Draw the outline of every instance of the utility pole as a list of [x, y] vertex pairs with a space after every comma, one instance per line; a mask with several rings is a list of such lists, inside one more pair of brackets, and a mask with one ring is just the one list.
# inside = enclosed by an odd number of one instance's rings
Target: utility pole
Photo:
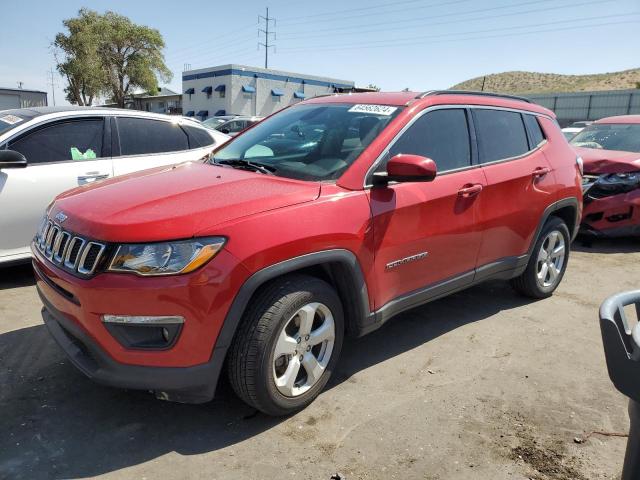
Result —
[[276, 36], [275, 32], [269, 30], [270, 22], [273, 22], [274, 29], [276, 25], [276, 19], [269, 17], [269, 10], [267, 6], [266, 11], [266, 16], [264, 17], [260, 15], [258, 17], [258, 25], [260, 28], [261, 21], [264, 21], [265, 27], [264, 29], [258, 28], [258, 36], [263, 32], [265, 40], [264, 43], [260, 42], [258, 43], [258, 47], [263, 46], [265, 50], [265, 69], [269, 68], [268, 67], [268, 55], [270, 47], [276, 47], [270, 41], [270, 35], [273, 35], [273, 40], [275, 40]]
[[54, 72], [52, 67], [49, 72], [48, 72], [50, 76], [50, 80], [49, 85], [51, 86], [52, 94], [53, 106], [56, 106], [55, 97], [55, 87]]
[[487, 75], [483, 76], [482, 87], [481, 86], [481, 91], [484, 91], [485, 87], [486, 76]]
[[22, 89], [23, 87], [24, 82], [20, 81], [18, 81], [17, 84], [18, 85], [18, 89]]

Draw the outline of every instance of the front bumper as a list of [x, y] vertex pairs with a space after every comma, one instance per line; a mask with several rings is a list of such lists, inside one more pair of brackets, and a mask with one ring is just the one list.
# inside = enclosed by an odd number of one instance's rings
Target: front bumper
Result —
[[640, 236], [640, 189], [636, 189], [629, 192], [600, 198], [585, 198], [581, 227], [580, 232], [585, 235], [600, 237]]
[[42, 315], [44, 322], [51, 334], [73, 364], [88, 377], [98, 383], [114, 387], [153, 391], [162, 398], [187, 403], [202, 403], [213, 399], [218, 377], [223, 359], [214, 357], [207, 363], [190, 367], [154, 367], [123, 364], [115, 361], [97, 345], [95, 341], [71, 320], [67, 318], [50, 303], [38, 289], [43, 304]]
[[[43, 318], [51, 333], [75, 366], [92, 379], [100, 383], [117, 387], [155, 391], [161, 398], [190, 403], [202, 403], [212, 398], [230, 339], [222, 340], [218, 338], [231, 303], [248, 274], [245, 268], [232, 256], [224, 250], [210, 263], [190, 274], [160, 277], [139, 277], [129, 274], [101, 273], [89, 279], [78, 278], [58, 268], [41, 255], [36, 249], [32, 249], [34, 271], [37, 289], [44, 305]], [[112, 334], [102, 321], [104, 314], [123, 315], [176, 315], [185, 318], [184, 324], [175, 343], [161, 350], [155, 349], [127, 348]]]

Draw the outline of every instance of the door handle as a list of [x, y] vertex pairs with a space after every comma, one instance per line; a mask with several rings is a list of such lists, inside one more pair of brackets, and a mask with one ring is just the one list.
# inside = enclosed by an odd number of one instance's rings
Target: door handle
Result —
[[543, 177], [552, 171], [549, 167], [537, 167], [532, 173], [532, 174], [534, 178], [539, 178]]
[[79, 182], [87, 183], [96, 182], [94, 181], [105, 179], [109, 177], [109, 174], [104, 174], [94, 173], [92, 172], [85, 175], [78, 176], [77, 178]]
[[467, 184], [462, 188], [458, 191], [458, 195], [465, 198], [471, 197], [476, 195], [480, 193], [483, 189], [483, 188], [482, 184]]

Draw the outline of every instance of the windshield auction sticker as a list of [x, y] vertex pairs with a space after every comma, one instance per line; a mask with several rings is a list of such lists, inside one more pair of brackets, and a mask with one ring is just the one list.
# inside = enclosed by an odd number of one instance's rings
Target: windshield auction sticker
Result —
[[24, 120], [20, 117], [13, 115], [8, 114], [10, 115], [5, 115], [1, 117], [0, 116], [0, 120], [8, 124], [13, 125], [18, 123]]
[[383, 105], [367, 104], [356, 104], [349, 109], [348, 112], [359, 113], [366, 113], [378, 115], [388, 116], [397, 110], [397, 107]]

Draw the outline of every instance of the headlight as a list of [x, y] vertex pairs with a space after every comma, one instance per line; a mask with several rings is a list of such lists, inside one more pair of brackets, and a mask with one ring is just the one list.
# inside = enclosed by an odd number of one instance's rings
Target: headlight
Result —
[[203, 265], [214, 257], [224, 245], [225, 239], [221, 237], [210, 237], [183, 241], [142, 244], [123, 244], [118, 247], [114, 257], [108, 269], [110, 271], [135, 273], [139, 275], [148, 276], [171, 275], [191, 272]]
[[608, 174], [602, 175], [598, 178], [597, 182], [598, 186], [602, 188], [613, 187], [628, 187], [633, 188], [640, 185], [640, 172], [631, 172], [629, 173], [622, 173]]

